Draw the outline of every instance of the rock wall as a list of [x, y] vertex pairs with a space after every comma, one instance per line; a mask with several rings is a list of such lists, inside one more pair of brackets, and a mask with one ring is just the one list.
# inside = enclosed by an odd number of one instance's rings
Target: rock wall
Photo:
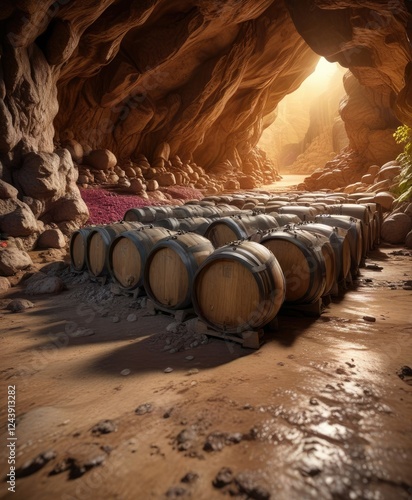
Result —
[[[110, 149], [121, 162], [146, 156], [151, 169], [159, 144], [168, 144], [170, 157], [179, 156], [183, 166], [196, 163], [209, 173], [222, 171], [246, 176], [269, 168], [266, 156], [255, 149], [264, 126], [273, 121], [279, 101], [298, 86], [313, 70], [320, 54], [349, 68], [361, 85], [372, 89], [374, 102], [386, 109], [394, 109], [404, 122], [412, 124], [412, 80], [407, 77], [412, 67], [410, 45], [407, 37], [410, 2], [398, 1], [384, 2], [376, 0], [364, 2], [336, 0], [146, 0], [55, 0], [27, 0], [16, 2], [5, 0], [0, 5], [1, 58], [0, 68], [0, 174], [3, 180], [18, 189], [16, 206], [1, 209], [0, 225], [7, 214], [31, 211], [36, 220], [37, 231], [54, 222], [65, 232], [87, 220], [87, 208], [81, 200], [75, 181], [78, 173], [72, 162], [78, 141], [86, 154], [95, 149]], [[352, 134], [351, 146], [356, 149], [362, 162], [370, 151], [359, 143], [357, 134]], [[344, 114], [348, 129], [352, 126], [349, 100]], [[68, 144], [71, 148], [72, 157], [58, 148]], [[32, 176], [33, 183], [24, 183], [25, 174]], [[26, 225], [36, 234], [31, 220]], [[165, 163], [160, 167], [167, 171], [171, 164]]]

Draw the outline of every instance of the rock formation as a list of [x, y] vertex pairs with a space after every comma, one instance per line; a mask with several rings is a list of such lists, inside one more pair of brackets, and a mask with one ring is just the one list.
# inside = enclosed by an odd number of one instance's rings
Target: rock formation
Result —
[[[24, 237], [24, 247], [30, 248], [44, 230], [55, 229], [54, 222], [64, 234], [87, 219], [87, 209], [75, 184], [79, 172], [73, 161], [81, 165], [82, 181], [89, 175], [120, 181], [125, 165], [135, 170], [136, 176], [121, 181], [126, 189], [143, 190], [151, 179], [150, 188], [189, 179], [189, 184], [204, 186], [211, 180], [215, 190], [229, 181], [248, 187], [267, 179], [275, 179], [276, 173], [264, 154], [255, 148], [265, 125], [274, 119], [278, 102], [297, 87], [313, 70], [320, 54], [349, 68], [367, 96], [378, 106], [381, 131], [395, 123], [392, 111], [405, 123], [412, 123], [411, 54], [408, 36], [411, 2], [370, 0], [361, 5], [353, 0], [220, 0], [116, 0], [55, 0], [27, 0], [19, 2], [4, 0], [0, 7], [1, 48], [0, 91], [0, 178], [18, 189], [18, 195], [1, 199], [0, 232], [6, 232], [8, 217], [19, 221], [16, 237]], [[368, 122], [364, 128], [351, 116], [352, 80], [349, 91], [350, 97], [343, 113], [353, 151], [364, 166], [381, 138]], [[351, 134], [352, 125], [358, 128]]]

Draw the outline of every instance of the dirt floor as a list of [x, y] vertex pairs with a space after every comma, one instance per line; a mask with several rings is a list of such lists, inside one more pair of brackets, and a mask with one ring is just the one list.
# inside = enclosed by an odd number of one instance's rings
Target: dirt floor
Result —
[[[412, 499], [412, 253], [386, 246], [371, 253], [356, 283], [328, 306], [320, 318], [279, 316], [279, 329], [265, 334], [265, 342], [259, 350], [249, 350], [231, 342], [195, 335], [190, 328], [193, 322], [177, 325], [169, 315], [149, 316], [144, 299], [113, 295], [111, 286], [91, 283], [86, 274], [74, 275], [61, 263], [45, 269], [64, 280], [68, 289], [57, 295], [25, 296], [24, 282], [1, 297], [1, 414], [0, 497], [20, 499], [131, 499], [168, 498], [217, 499], [227, 497], [262, 499]], [[17, 441], [6, 440], [7, 390], [16, 391]], [[6, 474], [10, 469], [8, 443], [17, 443], [15, 493], [9, 492]], [[15, 314], [3, 308], [14, 298], [32, 300], [34, 307]], [[44, 253], [33, 255], [39, 269], [47, 258]]]

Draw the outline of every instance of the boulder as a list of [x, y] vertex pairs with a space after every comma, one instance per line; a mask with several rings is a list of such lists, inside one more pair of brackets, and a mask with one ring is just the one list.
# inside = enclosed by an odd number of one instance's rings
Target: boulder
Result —
[[361, 182], [365, 184], [372, 184], [374, 180], [375, 176], [371, 174], [366, 174], [361, 178]]
[[10, 198], [6, 200], [0, 200], [0, 226], [0, 232], [6, 233], [7, 235], [15, 237], [24, 236], [28, 236], [37, 231], [37, 221], [27, 204], [17, 199]]
[[412, 249], [412, 230], [411, 231], [410, 230], [406, 236], [405, 241], [405, 246]]
[[367, 174], [370, 174], [375, 177], [378, 173], [381, 167], [380, 167], [377, 165], [372, 165], [368, 167]]
[[54, 248], [64, 248], [66, 244], [66, 240], [61, 230], [56, 228], [57, 229], [48, 229], [43, 232], [40, 236], [37, 242], [37, 248], [41, 249]]
[[128, 191], [129, 191], [136, 194], [141, 193], [141, 192], [146, 190], [146, 184], [141, 180], [143, 179], [137, 178], [136, 177], [129, 180], [130, 184]]
[[73, 139], [65, 140], [62, 144], [63, 147], [68, 150], [71, 156], [72, 160], [78, 163], [82, 161], [84, 153], [83, 147], [80, 143]]
[[26, 268], [33, 264], [31, 259], [29, 255], [24, 251], [18, 249], [18, 248], [9, 246], [5, 248], [0, 248], [0, 276], [10, 276], [14, 275], [18, 271]]
[[8, 183], [0, 179], [0, 199], [16, 198], [18, 194], [18, 190], [15, 187]]
[[156, 191], [159, 187], [159, 183], [156, 180], [152, 179], [147, 181], [147, 191], [150, 192]]
[[33, 308], [34, 304], [30, 301], [25, 299], [15, 299], [11, 301], [7, 305], [6, 309], [9, 310], [14, 313], [21, 312], [29, 308]]
[[176, 180], [174, 174], [170, 172], [164, 172], [166, 173], [157, 174], [156, 179], [155, 179], [161, 187], [165, 187], [169, 186], [174, 185], [176, 184]]
[[237, 180], [231, 179], [229, 179], [229, 180], [225, 182], [224, 187], [225, 190], [234, 191], [239, 190], [240, 188], [240, 184]]
[[11, 286], [10, 281], [5, 277], [0, 276], [0, 293], [3, 293], [7, 291]]
[[59, 175], [60, 157], [55, 153], [40, 153], [30, 152], [24, 158], [22, 166], [17, 172], [17, 180], [21, 187], [24, 195], [39, 199], [44, 199], [56, 197], [64, 195], [65, 191], [65, 179]]
[[88, 155], [84, 157], [84, 163], [92, 167], [97, 170], [101, 170], [106, 171], [110, 169], [115, 167], [117, 163], [117, 159], [115, 155], [110, 151], [106, 149], [98, 149], [96, 150], [92, 150]]
[[37, 279], [30, 279], [26, 287], [26, 293], [31, 295], [52, 294], [60, 293], [65, 287], [64, 283], [59, 277], [55, 276], [49, 276], [43, 275], [38, 277], [35, 275]]
[[381, 205], [383, 210], [386, 211], [390, 211], [392, 208], [393, 203], [395, 199], [395, 197], [389, 192], [383, 191], [376, 194], [373, 199], [373, 202], [378, 203]]
[[407, 214], [403, 213], [397, 213], [392, 215], [385, 220], [382, 225], [381, 232], [381, 236], [383, 240], [389, 243], [394, 244], [399, 244], [404, 243], [407, 235], [412, 229], [412, 220]]
[[253, 176], [244, 176], [239, 178], [240, 188], [243, 189], [252, 189], [256, 187], [256, 182]]
[[395, 177], [399, 175], [401, 171], [401, 167], [397, 165], [393, 165], [391, 166], [383, 167], [381, 168], [377, 177], [377, 180], [380, 181], [389, 179], [390, 180], [394, 179]]

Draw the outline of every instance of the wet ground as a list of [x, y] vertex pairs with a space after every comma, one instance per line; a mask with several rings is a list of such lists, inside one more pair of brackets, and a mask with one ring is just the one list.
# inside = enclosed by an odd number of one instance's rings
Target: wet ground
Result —
[[[372, 252], [355, 285], [330, 304], [320, 318], [279, 316], [279, 331], [265, 333], [265, 344], [257, 351], [243, 349], [240, 345], [216, 339], [184, 350], [166, 348], [180, 334], [165, 331], [173, 320], [167, 315], [148, 316], [140, 301], [120, 296], [112, 297], [103, 287], [74, 279], [68, 283], [68, 290], [55, 297], [28, 297], [36, 306], [16, 315], [0, 309], [1, 339], [1, 414], [0, 497], [19, 499], [131, 499], [168, 498], [217, 499], [221, 498], [286, 499], [366, 499], [387, 500], [412, 498], [412, 259], [409, 252], [388, 247]], [[5, 426], [7, 386], [15, 386], [17, 417], [17, 464], [16, 493], [7, 492], [5, 475], [8, 470]], [[4, 298], [25, 297], [19, 286]]]

